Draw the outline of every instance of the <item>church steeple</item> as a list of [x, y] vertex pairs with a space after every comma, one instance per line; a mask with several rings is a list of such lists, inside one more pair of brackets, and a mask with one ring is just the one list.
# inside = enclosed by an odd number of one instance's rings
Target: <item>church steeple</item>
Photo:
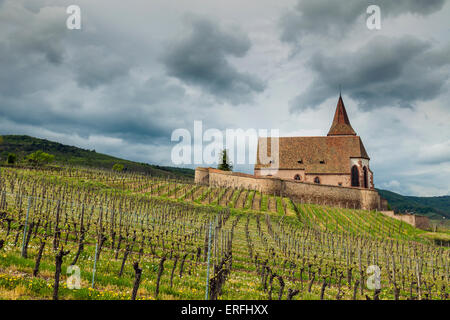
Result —
[[327, 136], [352, 135], [356, 135], [356, 133], [353, 129], [348, 118], [344, 104], [341, 94], [340, 94], [335, 113], [334, 117], [333, 122]]

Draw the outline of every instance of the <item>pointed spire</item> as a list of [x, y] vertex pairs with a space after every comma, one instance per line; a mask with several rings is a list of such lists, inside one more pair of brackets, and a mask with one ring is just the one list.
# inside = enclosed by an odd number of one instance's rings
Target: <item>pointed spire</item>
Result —
[[333, 121], [330, 129], [327, 135], [329, 136], [342, 135], [356, 135], [356, 133], [353, 129], [348, 118], [344, 103], [341, 94], [340, 94]]

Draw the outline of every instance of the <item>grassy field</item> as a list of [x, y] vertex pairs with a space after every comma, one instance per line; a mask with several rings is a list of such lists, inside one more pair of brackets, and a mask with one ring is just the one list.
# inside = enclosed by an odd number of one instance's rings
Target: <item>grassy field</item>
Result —
[[[289, 199], [247, 190], [210, 187], [134, 173], [119, 173], [90, 169], [39, 170], [3, 168], [1, 172], [0, 197], [0, 298], [9, 299], [69, 299], [205, 299], [209, 259], [208, 298], [218, 299], [448, 299], [449, 249], [434, 239], [447, 240], [450, 234], [423, 231], [373, 211], [356, 210], [293, 202]], [[373, 290], [366, 284], [374, 275], [366, 270], [372, 265], [379, 266], [381, 290]], [[81, 289], [67, 288], [67, 281], [76, 277], [66, 272], [72, 264], [80, 270]], [[62, 254], [61, 272], [58, 277], [57, 254]], [[94, 286], [92, 285], [95, 264]]]

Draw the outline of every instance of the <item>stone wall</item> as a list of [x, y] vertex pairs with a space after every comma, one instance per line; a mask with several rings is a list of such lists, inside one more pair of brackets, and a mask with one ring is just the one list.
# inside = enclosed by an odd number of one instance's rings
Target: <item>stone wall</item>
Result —
[[380, 210], [382, 211], [386, 211], [390, 210], [388, 208], [388, 201], [386, 199], [382, 198], [380, 198], [381, 206]]
[[204, 185], [208, 185], [209, 183], [209, 168], [205, 168], [197, 167], [195, 171], [195, 183]]
[[201, 184], [206, 184], [217, 187], [224, 187], [241, 188], [257, 190], [263, 193], [287, 196], [299, 202], [306, 202], [369, 210], [380, 208], [380, 198], [378, 194], [375, 190], [360, 188], [343, 187], [330, 185], [301, 182], [291, 179], [283, 179], [276, 177], [258, 176], [246, 174], [223, 171], [211, 168], [197, 168], [195, 176], [196, 183]]
[[[300, 181], [314, 183], [314, 180], [317, 176], [319, 179], [321, 184], [339, 186], [351, 186], [351, 174], [309, 174], [304, 171], [306, 170], [288, 169], [279, 169], [271, 176], [278, 178], [290, 180], [294, 179], [296, 175], [300, 176]], [[255, 175], [259, 177], [263, 176], [267, 176], [264, 170], [259, 169], [255, 169]]]
[[395, 214], [394, 211], [382, 211], [380, 212], [389, 217], [402, 221], [420, 229], [426, 230], [430, 229], [430, 223], [428, 218], [424, 216], [408, 214]]
[[367, 210], [378, 209], [380, 205], [379, 200], [379, 196], [376, 191], [367, 189], [343, 187], [321, 184], [296, 182], [291, 180], [282, 180], [282, 193], [300, 202], [307, 202], [331, 205], [343, 207], [367, 209]]

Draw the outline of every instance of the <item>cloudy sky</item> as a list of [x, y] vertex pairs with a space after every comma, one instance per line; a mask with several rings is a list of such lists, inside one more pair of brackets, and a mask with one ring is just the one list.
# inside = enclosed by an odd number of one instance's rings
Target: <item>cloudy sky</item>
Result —
[[[376, 186], [404, 194], [425, 196], [450, 194], [450, 0], [353, 0], [339, 1], [303, 0], [129, 0], [125, 1], [113, 0], [0, 0], [0, 134], [27, 134], [143, 162], [171, 165], [171, 134], [176, 127], [192, 130], [194, 120], [202, 120], [204, 128], [279, 129], [282, 136], [306, 136], [325, 135], [330, 127], [341, 84], [344, 101], [353, 127], [362, 138], [370, 157]], [[68, 30], [66, 8], [74, 3], [81, 8], [82, 30]], [[366, 25], [368, 4], [378, 4], [381, 10], [381, 30], [369, 30]]]

